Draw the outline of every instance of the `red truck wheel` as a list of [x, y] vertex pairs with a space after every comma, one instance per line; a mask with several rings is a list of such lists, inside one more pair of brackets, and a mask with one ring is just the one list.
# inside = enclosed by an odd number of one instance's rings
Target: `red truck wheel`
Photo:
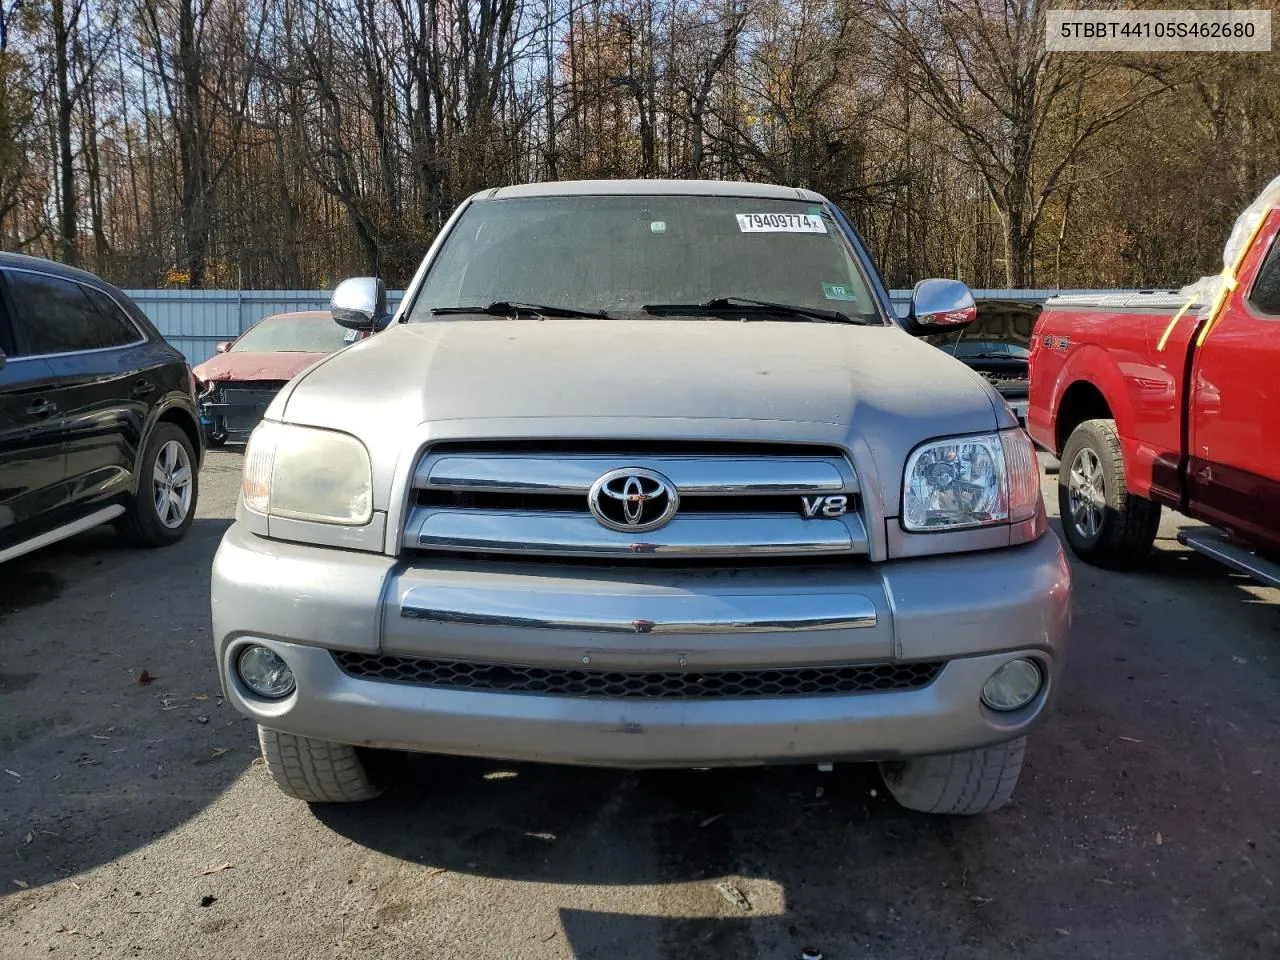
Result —
[[1123, 458], [1114, 421], [1108, 418], [1083, 421], [1072, 432], [1062, 451], [1059, 478], [1059, 509], [1065, 538], [1076, 555], [1087, 562], [1104, 568], [1119, 569], [1133, 566], [1149, 554], [1159, 526], [1160, 506], [1152, 501], [1129, 493], [1125, 481]]

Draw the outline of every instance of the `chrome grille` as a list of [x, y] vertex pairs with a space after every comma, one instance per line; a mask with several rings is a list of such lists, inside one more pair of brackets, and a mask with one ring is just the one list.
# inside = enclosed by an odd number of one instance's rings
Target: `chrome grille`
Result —
[[[505, 555], [631, 559], [783, 557], [866, 554], [868, 541], [861, 516], [857, 477], [843, 453], [829, 448], [703, 444], [662, 446], [595, 441], [577, 445], [499, 447], [452, 444], [428, 452], [417, 464], [403, 542], [407, 549]], [[679, 509], [669, 524], [647, 532], [613, 529], [598, 522], [588, 507], [588, 494], [598, 477], [621, 468], [639, 468], [662, 473], [679, 492]], [[847, 511], [841, 516], [803, 516], [801, 498], [847, 497]]]
[[604, 671], [393, 656], [350, 652], [334, 652], [333, 656], [344, 673], [356, 678], [442, 688], [609, 699], [684, 699], [771, 698], [916, 690], [930, 685], [944, 666], [943, 662], [876, 663], [784, 668], [752, 668], [703, 671]]

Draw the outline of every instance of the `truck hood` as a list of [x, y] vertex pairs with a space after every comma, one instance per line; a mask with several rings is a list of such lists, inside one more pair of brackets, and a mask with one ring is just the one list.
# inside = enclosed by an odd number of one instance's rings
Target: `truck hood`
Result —
[[466, 319], [397, 325], [326, 360], [293, 383], [266, 414], [269, 418], [351, 432], [367, 443], [374, 461], [375, 502], [383, 500], [407, 435], [433, 439], [639, 437], [650, 439], [722, 439], [820, 443], [847, 446], [864, 481], [873, 473], [885, 473], [895, 512], [902, 466], [911, 448], [928, 438], [986, 431], [1015, 424], [990, 386], [963, 364], [896, 328], [811, 323], [714, 320], [486, 320]]

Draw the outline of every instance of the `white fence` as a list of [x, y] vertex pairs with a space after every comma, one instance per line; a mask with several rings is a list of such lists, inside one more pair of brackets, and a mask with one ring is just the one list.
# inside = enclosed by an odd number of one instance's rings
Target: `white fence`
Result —
[[[126, 290], [162, 333], [194, 365], [214, 355], [216, 342], [234, 338], [258, 320], [276, 313], [310, 310], [328, 310], [331, 291], [290, 291], [158, 290]], [[1046, 289], [1010, 290], [973, 290], [976, 298], [1038, 303], [1058, 293], [1094, 293], [1119, 291], [1058, 291]], [[901, 313], [910, 297], [910, 290], [893, 290], [890, 295]], [[393, 310], [399, 303], [403, 292], [395, 291], [388, 294], [389, 305]]]

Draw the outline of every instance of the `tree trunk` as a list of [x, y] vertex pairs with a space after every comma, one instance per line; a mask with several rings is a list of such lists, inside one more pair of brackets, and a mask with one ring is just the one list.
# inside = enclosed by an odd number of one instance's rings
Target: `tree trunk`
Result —
[[[61, 260], [75, 267], [79, 264], [77, 236], [77, 194], [74, 172], [71, 134], [73, 106], [69, 76], [69, 51], [71, 30], [74, 25], [66, 23], [64, 0], [51, 0], [54, 35], [56, 102], [56, 131], [59, 161], [59, 245]], [[73, 12], [77, 18], [79, 11], [77, 7]]]
[[277, 199], [282, 223], [281, 250], [281, 284], [287, 289], [297, 289], [302, 284], [299, 254], [298, 205], [289, 191], [287, 175], [289, 167], [286, 161], [283, 138], [280, 126], [276, 126], [273, 131], [273, 142], [276, 160]]
[[210, 234], [210, 219], [208, 205], [211, 198], [209, 189], [210, 171], [203, 109], [202, 58], [196, 34], [194, 0], [181, 0], [177, 57], [181, 87], [181, 110], [178, 118], [182, 179], [181, 208], [189, 289], [203, 289], [205, 282]]
[[1003, 213], [1005, 265], [1005, 278], [1006, 286], [1011, 289], [1026, 289], [1029, 285], [1029, 270], [1034, 241], [1034, 235], [1027, 230], [1024, 224], [1024, 212], [1019, 206]]

